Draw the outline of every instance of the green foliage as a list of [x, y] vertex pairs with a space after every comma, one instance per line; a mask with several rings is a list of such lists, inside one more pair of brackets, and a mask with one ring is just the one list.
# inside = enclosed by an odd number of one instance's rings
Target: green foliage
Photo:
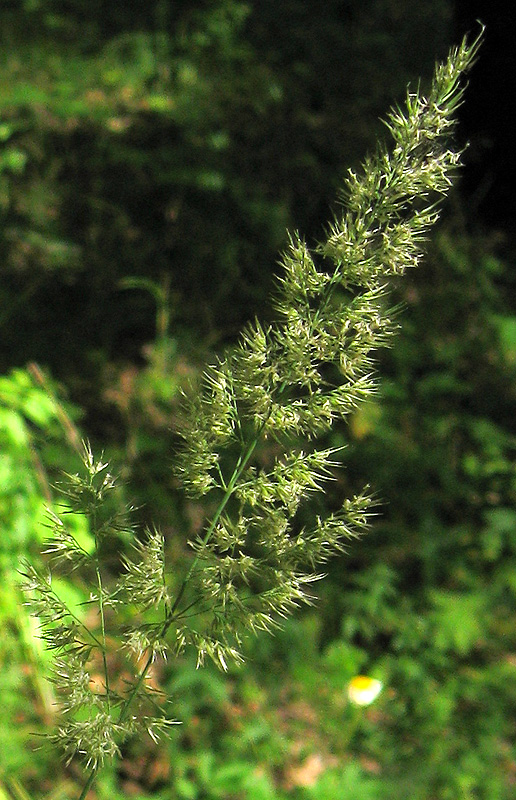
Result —
[[[38, 636], [37, 627], [23, 606], [23, 597], [19, 589], [16, 573], [22, 557], [29, 554], [38, 562], [38, 553], [47, 535], [47, 508], [52, 496], [51, 479], [58, 464], [62, 468], [69, 459], [70, 441], [63, 434], [62, 420], [66, 410], [56, 402], [47, 389], [38, 385], [30, 371], [16, 369], [0, 379], [0, 623], [3, 633], [0, 644], [0, 690], [8, 723], [0, 728], [0, 782], [4, 771], [14, 779], [16, 774], [43, 767], [44, 760], [40, 754], [33, 757], [27, 748], [32, 727], [37, 726], [39, 716], [49, 720], [53, 717], [53, 694], [45, 679], [49, 656]], [[85, 547], [89, 541], [88, 530], [68, 506], [68, 526]], [[67, 584], [61, 587], [67, 597], [74, 595]], [[27, 677], [30, 685], [31, 703], [27, 697]]]
[[[31, 374], [26, 370], [14, 369], [9, 376], [0, 377], [0, 476], [1, 480], [0, 499], [0, 551], [2, 559], [2, 568], [9, 572], [22, 554], [41, 544], [45, 535], [46, 507], [51, 497], [51, 487], [40, 454], [44, 457], [48, 468], [56, 458], [62, 464], [67, 459], [62, 426], [62, 410], [45, 388], [37, 386]], [[80, 523], [73, 515], [69, 520], [77, 535], [84, 540], [87, 536], [86, 530], [80, 530]]]
[[382, 400], [358, 411], [352, 420], [348, 467], [352, 474], [369, 476], [385, 503], [371, 535], [352, 556], [352, 568], [334, 563], [330, 568], [335, 586], [327, 585], [326, 638], [333, 635], [364, 650], [392, 692], [384, 719], [369, 740], [383, 769], [379, 780], [383, 796], [438, 797], [509, 797], [514, 748], [514, 724], [504, 710], [512, 704], [515, 686], [512, 662], [514, 639], [508, 620], [513, 603], [514, 541], [513, 533], [515, 492], [513, 403], [514, 399], [514, 367], [499, 333], [498, 318], [509, 314], [499, 288], [504, 266], [493, 258], [488, 242], [467, 239], [461, 231], [441, 229], [422, 272], [413, 274], [397, 292], [405, 302], [403, 334], [383, 360], [385, 378]]
[[0, 172], [0, 244], [4, 275], [1, 288], [2, 368], [30, 360], [45, 364], [88, 412], [88, 429], [103, 438], [114, 438], [118, 422], [90, 385], [101, 383], [106, 369], [138, 361], [142, 346], [152, 338], [153, 306], [141, 293], [119, 293], [119, 279], [143, 275], [158, 284], [171, 273], [171, 300], [180, 350], [232, 340], [254, 312], [266, 316], [277, 250], [285, 245], [285, 228], [300, 229], [308, 236], [317, 235], [347, 164], [357, 164], [365, 148], [373, 146], [378, 129], [376, 120], [393, 96], [401, 96], [408, 81], [431, 69], [436, 53], [444, 53], [449, 41], [449, 1], [437, 0], [424, 4], [385, 0], [324, 4], [315, 17], [309, 5], [292, 0], [278, 16], [276, 4], [220, 0], [206, 4], [154, 0], [117, 9], [100, 2], [6, 3], [0, 9], [0, 102], [2, 151], [10, 166]]

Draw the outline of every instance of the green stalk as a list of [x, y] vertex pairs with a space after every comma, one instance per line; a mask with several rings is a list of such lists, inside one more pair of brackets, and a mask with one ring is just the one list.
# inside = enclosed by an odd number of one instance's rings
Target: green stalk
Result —
[[87, 793], [93, 782], [96, 776], [98, 769], [97, 765], [92, 769], [87, 781], [84, 786], [80, 796], [77, 800], [85, 800]]
[[[244, 455], [240, 454], [232, 475], [228, 483], [224, 494], [206, 532], [203, 540], [201, 549], [205, 548], [234, 490], [236, 483], [247, 465], [257, 445], [266, 422], [265, 420], [261, 426], [259, 431], [249, 445]], [[170, 616], [166, 623], [166, 628], [168, 628], [172, 620], [172, 616], [178, 607], [190, 578], [199, 560], [201, 552], [198, 552], [195, 557], [182, 583], [175, 601], [171, 609]]]
[[[102, 581], [100, 572], [99, 553], [99, 537], [98, 539], [99, 530], [97, 522], [97, 509], [94, 507], [91, 514], [91, 524], [92, 530], [96, 544], [95, 551], [95, 567], [99, 596], [99, 612], [101, 624], [101, 629], [102, 643], [101, 647], [107, 704], [109, 710], [110, 708], [110, 700], [109, 677], [106, 654], [107, 653], [106, 638], [105, 619], [103, 601], [103, 592]], [[93, 479], [90, 477], [90, 483], [93, 483]]]
[[103, 591], [98, 559], [95, 568], [99, 592], [99, 611], [101, 623], [102, 643], [102, 654], [105, 683], [106, 696], [108, 709], [110, 709], [110, 700], [109, 677], [106, 654], [107, 653], [105, 619], [103, 603]]

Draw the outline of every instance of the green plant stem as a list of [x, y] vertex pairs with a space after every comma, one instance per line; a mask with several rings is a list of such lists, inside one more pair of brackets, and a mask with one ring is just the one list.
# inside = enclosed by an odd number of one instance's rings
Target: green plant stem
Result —
[[[236, 483], [249, 461], [256, 447], [265, 424], [264, 422], [260, 429], [248, 447], [244, 455], [240, 455], [232, 475], [227, 485], [226, 490], [212, 519], [204, 537], [201, 550], [205, 548], [234, 490]], [[200, 558], [200, 552], [198, 552], [195, 557], [182, 583], [179, 591], [171, 610], [171, 617], [178, 607], [190, 578]]]
[[79, 800], [85, 800], [87, 793], [89, 789], [92, 785], [95, 778], [98, 770], [97, 766], [93, 767], [87, 780], [78, 799]]
[[343, 748], [348, 749], [350, 746], [355, 735], [359, 729], [363, 719], [364, 713], [364, 709], [360, 707], [355, 707], [351, 706], [350, 711], [350, 717], [347, 723], [343, 737]]
[[106, 640], [105, 619], [103, 601], [103, 590], [98, 560], [95, 566], [99, 593], [99, 611], [101, 623], [102, 643], [102, 654], [106, 696], [108, 709], [110, 709], [110, 700], [109, 677], [106, 654], [107, 652]]
[[[36, 696], [40, 699], [46, 719], [51, 720], [54, 716], [55, 697], [49, 682], [43, 678], [42, 667], [42, 644], [35, 631], [31, 618], [27, 613], [22, 602], [15, 604], [16, 624], [20, 635], [20, 639], [27, 661], [32, 665], [31, 676]], [[14, 596], [18, 589], [12, 583], [10, 589]], [[8, 572], [3, 578], [10, 582]]]
[[31, 798], [19, 781], [15, 778], [11, 777], [12, 778], [7, 778], [7, 787], [9, 791], [9, 795], [5, 794], [5, 800], [8, 800], [9, 797], [13, 797], [17, 800], [31, 800]]

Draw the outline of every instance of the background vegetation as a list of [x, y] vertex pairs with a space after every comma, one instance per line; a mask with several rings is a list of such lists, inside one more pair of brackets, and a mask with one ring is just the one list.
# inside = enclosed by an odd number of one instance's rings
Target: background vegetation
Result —
[[[199, 508], [180, 494], [172, 474], [180, 388], [255, 315], [268, 319], [278, 251], [285, 246], [287, 227], [317, 240], [346, 168], [358, 164], [381, 131], [380, 118], [409, 82], [427, 75], [457, 36], [450, 0], [415, 3], [403, 0], [327, 1], [315, 16], [311, 3], [226, 0], [116, 4], [95, 0], [7, 0], [0, 9], [0, 247], [2, 260], [0, 290], [0, 689], [4, 710], [0, 722], [0, 798], [66, 798], [80, 784], [78, 767], [57, 767], [55, 751], [37, 748], [36, 733], [53, 725], [52, 690], [46, 681], [47, 655], [21, 603], [14, 572], [23, 554], [36, 561], [45, 530], [45, 509], [61, 469], [76, 469], [75, 449], [82, 434], [119, 465], [140, 519], [161, 524], [173, 563], [199, 525]], [[511, 244], [494, 226], [482, 228], [467, 197], [457, 192], [433, 241], [425, 265], [392, 289], [402, 304], [401, 332], [392, 350], [382, 353], [383, 394], [332, 436], [329, 446], [347, 445], [347, 470], [325, 498], [329, 508], [368, 481], [383, 502], [371, 533], [331, 564], [314, 609], [289, 622], [282, 633], [250, 642], [247, 665], [225, 677], [184, 660], [161, 668], [158, 681], [171, 697], [173, 717], [182, 720], [168, 743], [136, 742], [97, 784], [97, 797], [326, 800], [333, 797], [492, 800], [512, 797], [516, 780], [514, 704], [516, 700], [516, 545], [515, 398], [516, 337]], [[360, 715], [346, 703], [346, 683], [358, 671], [376, 675], [386, 686], [377, 703]], [[73, 602], [85, 599], [70, 581], [61, 587]], [[77, 517], [77, 536], [90, 535]]]

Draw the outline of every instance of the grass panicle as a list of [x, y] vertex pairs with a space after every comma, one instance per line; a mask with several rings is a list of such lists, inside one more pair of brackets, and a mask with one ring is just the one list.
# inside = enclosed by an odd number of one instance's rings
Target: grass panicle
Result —
[[[191, 545], [193, 558], [173, 590], [167, 583], [164, 539], [160, 532], [152, 529], [139, 539], [130, 557], [123, 555], [117, 580], [104, 560], [106, 542], [133, 537], [129, 508], [120, 503], [117, 483], [103, 459], [97, 460], [85, 444], [82, 472], [68, 476], [62, 487], [69, 508], [86, 516], [95, 547], [89, 552], [67, 527], [66, 515], [50, 512], [51, 535], [46, 546], [51, 571], [43, 574], [28, 563], [23, 570], [27, 597], [48, 647], [55, 652], [53, 679], [60, 702], [61, 721], [51, 739], [61, 747], [67, 760], [80, 755], [89, 771], [79, 800], [84, 799], [105, 759], [118, 755], [124, 740], [146, 731], [154, 740], [171, 725], [148, 678], [154, 660], [194, 648], [199, 666], [209, 657], [223, 670], [242, 661], [242, 643], [246, 633], [272, 629], [301, 604], [311, 602], [310, 588], [322, 565], [367, 528], [373, 502], [367, 490], [343, 501], [341, 510], [303, 526], [298, 512], [316, 494], [324, 491], [338, 466], [338, 450], [320, 447], [318, 437], [376, 393], [375, 350], [389, 343], [397, 328], [395, 310], [389, 308], [388, 282], [419, 263], [431, 227], [438, 218], [438, 202], [448, 193], [461, 156], [453, 145], [454, 115], [464, 93], [463, 76], [477, 56], [480, 37], [471, 44], [463, 41], [436, 70], [428, 94], [409, 89], [404, 108], [395, 107], [386, 118], [392, 146], [380, 146], [358, 172], [349, 171], [341, 196], [341, 206], [323, 243], [312, 249], [295, 233], [283, 257], [275, 301], [278, 318], [274, 324], [250, 323], [234, 348], [205, 371], [201, 388], [186, 400], [178, 473], [188, 494], [209, 498], [208, 506], [215, 510]], [[71, 608], [57, 595], [51, 575], [64, 568], [90, 585], [90, 602], [85, 607]], [[111, 648], [122, 638], [134, 679], [120, 682]], [[272, 439], [274, 460], [265, 467], [258, 455], [263, 441]], [[132, 628], [119, 630], [120, 607], [132, 609]]]

